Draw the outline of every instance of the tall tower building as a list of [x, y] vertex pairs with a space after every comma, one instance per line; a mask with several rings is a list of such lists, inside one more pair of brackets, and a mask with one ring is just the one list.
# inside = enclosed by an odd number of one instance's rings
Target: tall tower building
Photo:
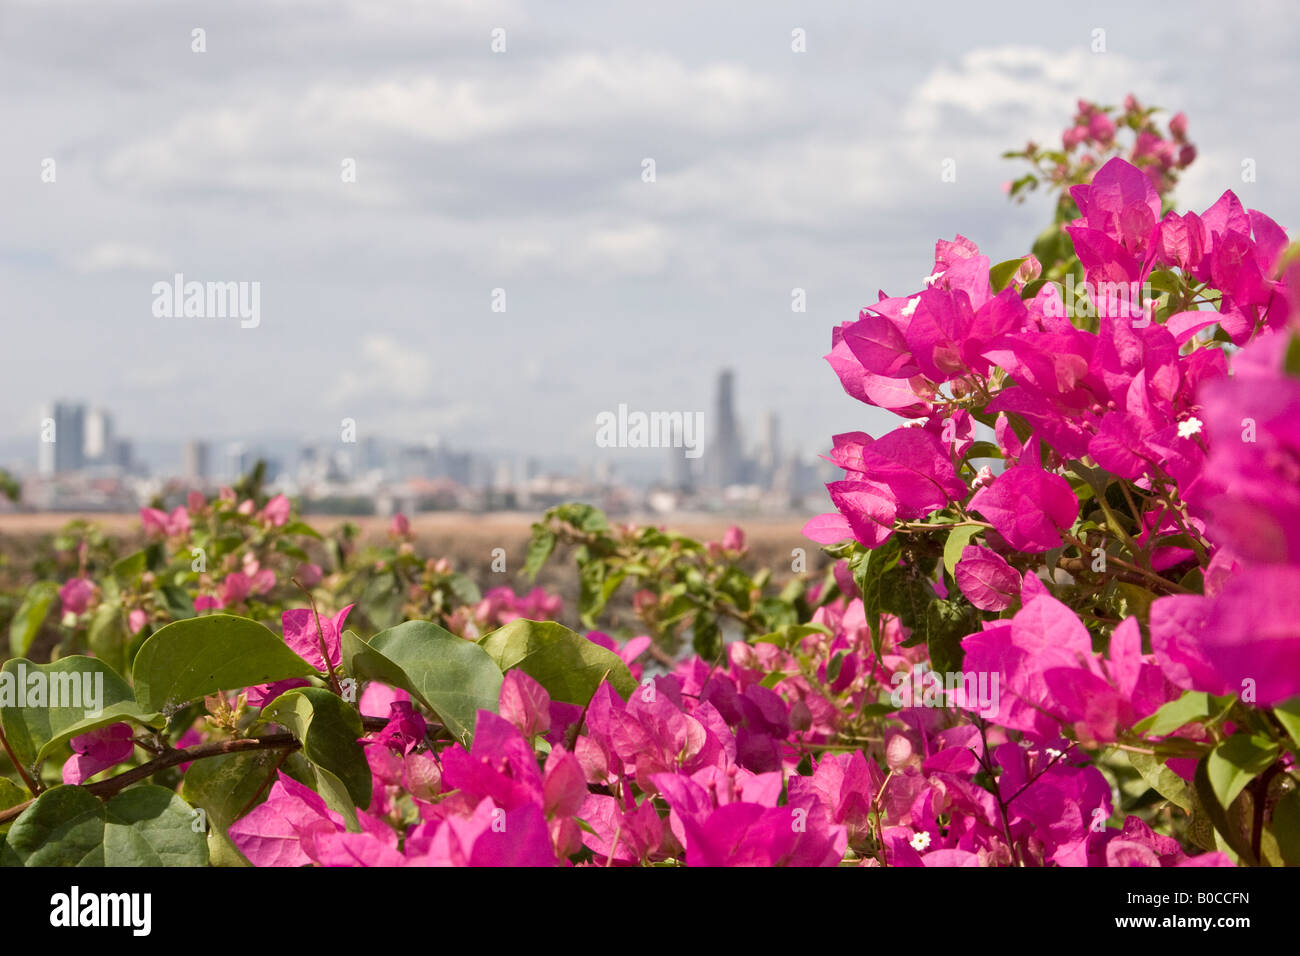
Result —
[[188, 441], [183, 450], [182, 469], [185, 477], [190, 479], [205, 480], [210, 476], [210, 468], [209, 449], [207, 443], [200, 441]]
[[740, 482], [743, 477], [743, 465], [740, 436], [735, 414], [733, 396], [733, 372], [728, 369], [719, 372], [714, 414], [714, 440], [705, 453], [711, 457], [710, 479], [714, 487], [723, 487]]
[[83, 452], [86, 463], [103, 464], [108, 463], [113, 456], [113, 424], [111, 415], [102, 408], [94, 408], [86, 415], [84, 425], [84, 441]]
[[51, 475], [80, 470], [85, 464], [84, 448], [85, 444], [85, 408], [83, 404], [57, 401], [44, 407], [42, 413], [40, 444], [38, 451], [38, 468], [41, 475]]
[[782, 462], [782, 452], [780, 438], [779, 418], [774, 411], [768, 411], [763, 416], [760, 427], [760, 441], [758, 451], [758, 479], [770, 487]]

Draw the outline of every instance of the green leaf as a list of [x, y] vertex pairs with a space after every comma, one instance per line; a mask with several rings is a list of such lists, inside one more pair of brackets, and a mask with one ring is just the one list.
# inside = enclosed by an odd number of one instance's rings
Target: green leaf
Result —
[[1180, 296], [1184, 290], [1184, 281], [1176, 274], [1169, 270], [1155, 270], [1148, 276], [1148, 282], [1152, 289], [1159, 293], [1172, 293]]
[[964, 600], [952, 600], [938, 599], [926, 605], [925, 622], [926, 640], [932, 667], [941, 674], [959, 672], [964, 658], [964, 652], [960, 640], [979, 629], [979, 619], [975, 609]]
[[207, 866], [209, 857], [206, 836], [193, 809], [180, 797], [163, 787], [148, 784], [127, 789], [107, 803], [103, 843], [105, 866]]
[[208, 862], [207, 838], [195, 824], [195, 813], [179, 796], [162, 787], [146, 784], [125, 790], [105, 805], [82, 786], [58, 786], [46, 791], [15, 820], [0, 851], [0, 865], [77, 867], [88, 866], [205, 866]]
[[96, 658], [106, 663], [118, 673], [126, 673], [126, 644], [128, 635], [121, 605], [111, 601], [100, 606], [93, 615], [88, 632], [88, 641], [89, 649]]
[[480, 590], [470, 577], [462, 573], [456, 573], [449, 578], [449, 586], [452, 594], [462, 604], [472, 606], [478, 604], [482, 598]]
[[478, 709], [496, 712], [502, 680], [502, 671], [485, 650], [477, 644], [459, 637], [430, 622], [410, 621], [378, 633], [367, 643], [351, 631], [345, 631], [342, 641], [343, 659], [348, 673], [359, 680], [373, 679], [406, 690], [437, 715], [447, 729], [465, 744], [471, 740]]
[[[0, 810], [7, 809], [25, 801], [30, 797], [27, 791], [6, 777], [0, 777]], [[2, 823], [0, 827], [0, 834], [4, 834], [10, 827], [11, 823]]]
[[285, 524], [281, 530], [282, 533], [288, 535], [305, 535], [318, 540], [323, 540], [321, 534], [315, 529], [304, 522], [296, 519]]
[[1300, 336], [1292, 335], [1289, 341], [1284, 360], [1284, 368], [1287, 374], [1293, 377], [1300, 377]]
[[693, 650], [704, 661], [712, 662], [720, 659], [724, 645], [723, 636], [716, 617], [711, 611], [702, 610], [695, 617], [691, 625]]
[[1274, 807], [1272, 821], [1272, 831], [1277, 842], [1279, 850], [1287, 866], [1293, 867], [1300, 866], [1300, 791], [1293, 790], [1283, 796]]
[[188, 702], [214, 693], [315, 674], [316, 670], [288, 647], [282, 639], [260, 623], [233, 615], [217, 614], [173, 622], [157, 631], [140, 649], [134, 661], [133, 678], [137, 698], [145, 708], [168, 713]]
[[1152, 736], [1165, 736], [1188, 724], [1210, 715], [1209, 695], [1204, 692], [1186, 691], [1178, 698], [1163, 705], [1153, 714], [1144, 719], [1134, 726], [1134, 730], [1140, 734]]
[[148, 558], [145, 550], [140, 550], [114, 563], [111, 570], [112, 575], [124, 589], [132, 589], [137, 584], [148, 565]]
[[572, 525], [585, 532], [592, 533], [607, 531], [608, 527], [607, 519], [601, 510], [592, 505], [574, 502], [568, 502], [555, 507], [551, 513], [560, 520]]
[[484, 637], [478, 642], [503, 673], [517, 667], [539, 682], [554, 700], [580, 705], [588, 703], [606, 673], [610, 684], [626, 701], [638, 686], [619, 656], [557, 623], [517, 619]]
[[17, 867], [28, 866], [56, 867], [105, 866], [103, 841], [106, 815], [102, 802], [84, 788], [72, 786], [58, 786], [44, 792], [13, 823], [0, 850], [0, 866]]
[[196, 615], [193, 600], [185, 589], [171, 584], [164, 584], [154, 592], [156, 602], [165, 609], [173, 620], [179, 620], [192, 618]]
[[375, 576], [366, 587], [360, 603], [366, 615], [376, 627], [382, 629], [394, 626], [400, 622], [402, 614], [403, 592], [398, 586], [396, 577], [391, 573], [384, 573]]
[[1016, 272], [1025, 261], [1027, 257], [1004, 261], [991, 267], [989, 272], [990, 284], [995, 294], [1003, 291], [1011, 282]]
[[1000, 460], [1004, 457], [997, 443], [980, 440], [972, 442], [966, 453], [966, 459], [993, 459]]
[[1300, 745], [1300, 695], [1289, 699], [1273, 707], [1273, 713], [1286, 731], [1294, 744]]
[[283, 752], [271, 750], [259, 750], [254, 752], [223, 754], [195, 761], [186, 772], [182, 780], [181, 795], [189, 804], [206, 810], [211, 828], [223, 830], [236, 820], [246, 807], [250, 809], [255, 798], [264, 797], [274, 780]]
[[578, 605], [580, 619], [583, 625], [589, 629], [596, 629], [596, 619], [606, 605], [605, 588], [604, 590], [606, 566], [602, 560], [593, 559], [580, 563], [579, 572], [579, 582], [580, 586]]
[[955, 579], [955, 566], [961, 558], [962, 550], [981, 529], [977, 526], [957, 526], [949, 534], [945, 543], [943, 555], [944, 565], [949, 575]]
[[542, 524], [535, 524], [528, 547], [523, 571], [530, 581], [534, 580], [553, 552], [557, 541], [557, 535]]
[[850, 567], [862, 597], [866, 619], [870, 630], [873, 653], [878, 661], [881, 651], [881, 639], [880, 616], [889, 597], [885, 581], [898, 567], [901, 555], [900, 545], [895, 535], [874, 550], [857, 550], [850, 560]]
[[1187, 783], [1163, 762], [1152, 755], [1134, 752], [1125, 752], [1129, 762], [1149, 786], [1162, 796], [1189, 813], [1193, 809], [1194, 800]]
[[1215, 754], [1211, 753], [1198, 762], [1194, 778], [1194, 789], [1199, 802], [1217, 833], [1231, 850], [1243, 861], [1253, 866], [1257, 861], [1249, 842], [1235, 825], [1231, 824], [1226, 807], [1222, 804], [1209, 775], [1209, 762]]
[[[22, 658], [7, 660], [0, 669], [0, 723], [18, 759], [30, 768], [44, 760], [69, 738], [112, 723], [128, 720], [155, 727], [163, 726], [162, 715], [139, 706], [131, 689], [124, 680], [103, 662], [93, 658], [75, 655], [42, 666]], [[32, 677], [38, 673], [44, 676], [33, 685]], [[38, 698], [32, 692], [39, 688], [41, 692]]]
[[369, 807], [372, 794], [372, 776], [363, 750], [357, 740], [365, 733], [359, 711], [328, 690], [321, 688], [298, 688], [286, 692], [262, 709], [261, 720], [285, 726], [302, 745], [302, 751], [316, 773], [316, 789], [331, 807], [342, 814], [355, 826], [355, 807]]
[[1207, 774], [1212, 788], [1222, 807], [1228, 808], [1240, 792], [1251, 780], [1275, 761], [1279, 752], [1278, 745], [1262, 735], [1251, 735], [1239, 733], [1222, 742], [1207, 757]]
[[10, 654], [15, 657], [21, 657], [27, 654], [47, 615], [53, 602], [58, 596], [58, 584], [50, 581], [38, 581], [29, 588], [23, 601], [10, 623]]

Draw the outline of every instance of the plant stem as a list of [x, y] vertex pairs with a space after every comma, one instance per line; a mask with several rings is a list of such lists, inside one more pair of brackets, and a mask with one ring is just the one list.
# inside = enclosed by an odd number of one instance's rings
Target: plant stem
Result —
[[2, 729], [0, 729], [0, 743], [8, 756], [15, 769], [23, 780], [28, 789], [34, 796], [39, 794], [42, 788], [38, 784], [29, 774], [26, 769], [17, 758], [5, 736]]
[[315, 622], [323, 664], [332, 690], [337, 696], [342, 697], [342, 690], [329, 658], [328, 649], [314, 599], [309, 590], [295, 578], [291, 581], [304, 592], [310, 604]]

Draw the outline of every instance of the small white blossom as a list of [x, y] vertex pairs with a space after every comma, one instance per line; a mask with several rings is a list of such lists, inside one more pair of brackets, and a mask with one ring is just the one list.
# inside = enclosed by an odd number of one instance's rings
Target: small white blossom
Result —
[[1054, 760], [1060, 758], [1063, 754], [1063, 752], [1054, 748], [1046, 748], [1045, 752], [1048, 757]]
[[1201, 432], [1203, 425], [1202, 421], [1195, 417], [1190, 417], [1178, 425], [1178, 436], [1181, 438], [1189, 438]]
[[922, 279], [924, 288], [928, 288], [933, 285], [945, 274], [945, 270], [940, 270]]
[[912, 848], [920, 852], [926, 851], [931, 842], [931, 835], [927, 832], [923, 831], [914, 835], [909, 842]]
[[914, 298], [909, 299], [907, 303], [901, 308], [900, 315], [906, 317], [911, 317], [919, 304], [919, 296]]

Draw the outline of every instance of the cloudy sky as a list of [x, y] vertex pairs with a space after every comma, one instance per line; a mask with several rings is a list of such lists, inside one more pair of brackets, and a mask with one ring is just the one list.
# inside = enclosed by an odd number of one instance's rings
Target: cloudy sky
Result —
[[[882, 418], [846, 397], [823, 359], [834, 327], [884, 290], [905, 295], [930, 271], [934, 239], [961, 231], [997, 261], [1023, 253], [1048, 214], [1043, 201], [1012, 207], [999, 187], [1019, 171], [999, 151], [1060, 135], [1078, 95], [1115, 103], [1126, 93], [1187, 113], [1200, 158], [1179, 187], [1180, 202], [1201, 209], [1228, 187], [1287, 227], [1300, 223], [1295, 174], [1300, 122], [1291, 104], [1300, 80], [1300, 20], [1286, 3], [1077, 4], [1057, 13], [1050, 4], [699, 2], [428, 0], [79, 2], [6, 0], [0, 6], [0, 369], [0, 438], [36, 442], [41, 402], [62, 395], [114, 409], [120, 430], [142, 441], [337, 436], [340, 418], [354, 417], [362, 434], [595, 458], [595, 416], [604, 409], [710, 410], [717, 370], [731, 366], [748, 436], [762, 411], [778, 412], [789, 444], [813, 454], [838, 430], [881, 428]], [[261, 325], [244, 330], [236, 319], [154, 317], [152, 285], [179, 272], [189, 280], [260, 282]], [[806, 289], [807, 312], [790, 311], [794, 287]], [[1256, 160], [1257, 182], [1241, 183], [1241, 161]], [[940, 181], [944, 159], [956, 160], [956, 182]], [[806, 31], [806, 53], [790, 49], [794, 29]], [[53, 158], [56, 182], [41, 182], [42, 161]], [[493, 289], [505, 289], [506, 312], [492, 311]], [[194, 29], [205, 30], [206, 53], [192, 52]], [[1096, 28], [1105, 30], [1106, 53], [1091, 52]], [[644, 159], [655, 160], [655, 182], [642, 181]], [[342, 181], [346, 159], [355, 160], [356, 182]], [[493, 30], [504, 30], [505, 52], [493, 52]]]

